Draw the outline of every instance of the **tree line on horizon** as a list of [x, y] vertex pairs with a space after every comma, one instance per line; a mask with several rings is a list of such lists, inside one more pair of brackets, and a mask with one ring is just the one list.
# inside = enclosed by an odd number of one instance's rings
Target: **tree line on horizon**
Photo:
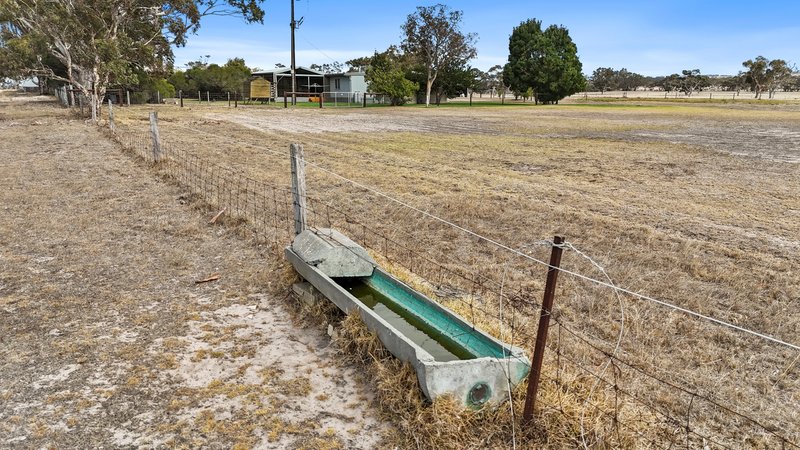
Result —
[[740, 71], [737, 75], [709, 76], [701, 74], [699, 69], [689, 69], [666, 76], [647, 77], [623, 68], [618, 70], [608, 67], [598, 67], [587, 78], [587, 90], [603, 92], [609, 91], [662, 90], [668, 92], [681, 92], [688, 96], [695, 92], [710, 90], [739, 92], [745, 90], [753, 92], [756, 98], [761, 98], [764, 92], [768, 92], [768, 98], [773, 98], [776, 91], [800, 91], [800, 75], [793, 66], [782, 59], [770, 60], [762, 56], [741, 63], [746, 70]]

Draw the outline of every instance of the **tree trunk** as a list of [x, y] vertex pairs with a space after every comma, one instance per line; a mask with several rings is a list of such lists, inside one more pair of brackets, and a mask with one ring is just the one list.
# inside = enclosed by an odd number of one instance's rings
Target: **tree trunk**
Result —
[[428, 77], [426, 84], [426, 106], [427, 108], [430, 104], [430, 100], [432, 85], [434, 80], [432, 78]]

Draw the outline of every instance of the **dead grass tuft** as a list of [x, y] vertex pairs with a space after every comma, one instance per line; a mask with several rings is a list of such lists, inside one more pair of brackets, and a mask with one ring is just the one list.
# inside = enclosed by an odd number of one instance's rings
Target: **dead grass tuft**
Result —
[[[478, 411], [463, 408], [456, 400], [446, 396], [430, 403], [422, 396], [416, 374], [411, 366], [394, 358], [380, 342], [376, 335], [366, 328], [358, 315], [352, 314], [341, 321], [335, 343], [343, 359], [364, 368], [377, 387], [377, 402], [385, 419], [395, 424], [397, 428], [388, 438], [387, 443], [402, 448], [509, 448], [515, 444], [520, 448], [570, 448], [579, 445], [581, 432], [577, 425], [584, 413], [584, 438], [591, 448], [635, 447], [635, 433], [644, 431], [649, 422], [642, 421], [640, 425], [621, 430], [608, 428], [608, 421], [601, 416], [614, 412], [614, 399], [600, 394], [592, 397], [593, 408], [585, 408], [583, 403], [591, 388], [591, 380], [578, 378], [564, 379], [560, 384], [553, 381], [542, 383], [538, 415], [533, 426], [521, 427], [521, 417], [527, 385], [525, 381], [514, 389], [512, 397], [513, 413], [509, 404], [502, 404], [495, 408], [488, 407]], [[555, 371], [552, 366], [545, 369]]]

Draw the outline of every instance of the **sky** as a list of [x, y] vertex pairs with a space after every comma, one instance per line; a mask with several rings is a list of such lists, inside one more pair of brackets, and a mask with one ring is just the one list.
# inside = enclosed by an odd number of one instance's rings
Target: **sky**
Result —
[[[577, 46], [584, 73], [589, 74], [598, 67], [624, 68], [648, 76], [668, 75], [686, 69], [699, 69], [704, 74], [735, 74], [742, 70], [741, 62], [762, 55], [770, 59], [783, 59], [800, 66], [800, 1], [796, 0], [687, 0], [653, 1], [596, 0], [542, 1], [537, 0], [463, 1], [452, 0], [446, 5], [463, 11], [462, 31], [477, 33], [477, 57], [470, 65], [484, 70], [507, 61], [509, 37], [515, 26], [530, 18], [541, 20], [544, 26], [554, 24], [566, 27]], [[303, 23], [296, 32], [296, 55], [298, 67], [344, 61], [357, 57], [370, 55], [402, 41], [400, 28], [406, 17], [418, 6], [432, 5], [436, 2], [394, 0], [296, 0], [296, 18], [303, 17]], [[188, 62], [208, 57], [208, 62], [222, 64], [232, 57], [243, 57], [249, 67], [272, 70], [277, 62], [288, 66], [290, 59], [290, 0], [267, 0], [262, 4], [267, 14], [263, 24], [246, 24], [242, 19], [233, 17], [205, 17], [197, 34], [190, 37], [185, 47], [175, 49], [175, 66], [180, 69]]]

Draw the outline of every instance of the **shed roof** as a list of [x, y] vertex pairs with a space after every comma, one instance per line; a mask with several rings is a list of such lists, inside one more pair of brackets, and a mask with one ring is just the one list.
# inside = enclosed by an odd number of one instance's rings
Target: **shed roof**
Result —
[[[255, 72], [253, 72], [252, 75], [257, 76], [271, 76], [274, 74], [291, 74], [291, 68], [281, 68], [279, 69], [270, 70]], [[305, 67], [300, 66], [296, 68], [296, 74], [301, 75], [309, 75], [324, 76], [323, 72], [319, 72]]]

